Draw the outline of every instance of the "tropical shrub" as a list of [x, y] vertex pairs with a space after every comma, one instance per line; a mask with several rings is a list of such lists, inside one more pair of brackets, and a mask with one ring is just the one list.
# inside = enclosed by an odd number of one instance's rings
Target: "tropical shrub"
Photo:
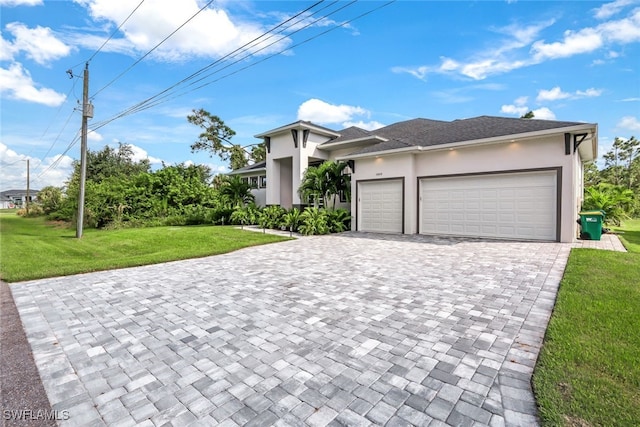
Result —
[[262, 210], [260, 217], [264, 219], [263, 225], [264, 224], [266, 225], [261, 228], [279, 229], [282, 225], [282, 220], [286, 212], [284, 208], [275, 205], [266, 207]]
[[348, 210], [344, 209], [333, 210], [327, 211], [327, 223], [329, 228], [329, 232], [333, 233], [337, 233], [349, 230], [351, 229], [351, 214]]
[[321, 210], [315, 207], [311, 207], [305, 209], [300, 216], [301, 223], [298, 229], [301, 234], [306, 235], [320, 235], [329, 233], [329, 228], [327, 222], [327, 214], [325, 210]]
[[231, 223], [235, 225], [241, 225], [241, 228], [245, 227], [244, 226], [249, 224], [249, 214], [248, 209], [244, 208], [240, 208], [242, 209], [235, 209], [232, 213], [230, 217]]
[[605, 212], [605, 222], [609, 224], [620, 225], [620, 221], [628, 217], [627, 212], [631, 211], [634, 200], [634, 195], [633, 191], [621, 186], [605, 183], [601, 183], [585, 189], [585, 198], [582, 209], [586, 211], [591, 210], [600, 210]]
[[301, 221], [301, 214], [300, 210], [296, 208], [293, 208], [283, 216], [282, 221], [282, 226], [286, 227], [290, 232], [290, 233], [297, 232]]
[[38, 194], [38, 202], [41, 206], [45, 214], [49, 214], [57, 210], [61, 206], [63, 195], [61, 188], [50, 186], [46, 187], [42, 188]]

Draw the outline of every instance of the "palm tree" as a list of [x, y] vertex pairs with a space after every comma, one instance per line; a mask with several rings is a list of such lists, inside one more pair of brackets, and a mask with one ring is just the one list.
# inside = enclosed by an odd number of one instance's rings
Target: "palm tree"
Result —
[[325, 201], [332, 197], [333, 201], [332, 208], [335, 210], [336, 199], [342, 191], [350, 202], [350, 191], [351, 187], [350, 182], [350, 176], [343, 173], [347, 166], [347, 163], [331, 161], [323, 163], [321, 167], [325, 174], [327, 182], [325, 196]]
[[318, 207], [320, 199], [324, 203], [324, 198], [326, 191], [326, 175], [325, 171], [320, 169], [321, 165], [317, 167], [313, 166], [308, 167], [304, 174], [301, 184], [298, 191], [302, 199], [306, 202], [308, 202], [310, 198], [313, 198], [314, 207]]
[[231, 177], [226, 178], [220, 188], [220, 195], [227, 200], [232, 207], [241, 207], [254, 201], [255, 197], [251, 192], [251, 187], [249, 183], [242, 180], [239, 176], [236, 175]]
[[306, 170], [299, 188], [299, 193], [304, 200], [308, 200], [313, 196], [314, 204], [314, 208], [319, 206], [318, 200], [322, 201], [323, 206], [327, 206], [329, 199], [333, 198], [333, 207], [335, 210], [335, 198], [343, 191], [350, 201], [350, 176], [343, 174], [344, 170], [348, 165], [344, 162], [326, 161], [318, 166], [311, 166]]

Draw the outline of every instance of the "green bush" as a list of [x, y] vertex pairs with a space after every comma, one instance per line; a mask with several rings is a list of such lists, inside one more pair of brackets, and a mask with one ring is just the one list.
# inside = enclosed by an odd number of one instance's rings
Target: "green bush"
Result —
[[349, 211], [341, 208], [339, 209], [327, 211], [327, 221], [330, 233], [337, 233], [346, 231], [351, 229], [351, 215]]
[[276, 229], [280, 229], [282, 225], [282, 221], [286, 211], [285, 209], [279, 206], [268, 206], [261, 211], [259, 222], [262, 228]]
[[218, 208], [211, 209], [207, 218], [207, 223], [217, 225], [228, 225], [232, 223], [231, 217], [235, 209], [231, 208], [217, 207]]
[[296, 208], [293, 208], [283, 216], [282, 221], [282, 226], [286, 227], [290, 232], [297, 232], [301, 221], [301, 214], [300, 210]]
[[320, 235], [329, 233], [329, 227], [327, 221], [327, 214], [325, 210], [321, 210], [315, 207], [310, 208], [306, 208], [300, 216], [301, 223], [299, 227], [299, 232], [304, 235]]

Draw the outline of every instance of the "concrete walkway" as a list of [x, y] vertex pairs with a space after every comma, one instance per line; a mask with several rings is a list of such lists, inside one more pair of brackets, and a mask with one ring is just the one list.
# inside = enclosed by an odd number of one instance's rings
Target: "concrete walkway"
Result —
[[363, 425], [536, 425], [538, 417], [529, 382], [572, 244], [504, 242], [406, 236], [392, 236], [346, 233], [339, 235], [306, 238], [246, 249], [220, 256], [14, 284], [10, 286], [52, 408], [70, 416], [58, 422], [61, 426], [118, 425], [176, 426]]

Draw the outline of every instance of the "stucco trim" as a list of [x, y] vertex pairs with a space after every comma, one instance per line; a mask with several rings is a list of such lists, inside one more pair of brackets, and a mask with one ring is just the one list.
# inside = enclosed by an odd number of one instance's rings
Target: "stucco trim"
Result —
[[498, 175], [524, 173], [541, 172], [545, 172], [556, 171], [556, 241], [561, 242], [562, 220], [562, 183], [562, 173], [563, 169], [560, 165], [559, 167], [532, 168], [524, 169], [515, 169], [465, 173], [418, 176], [416, 178], [416, 226], [417, 234], [420, 234], [420, 180], [425, 179], [450, 178], [458, 177]]

